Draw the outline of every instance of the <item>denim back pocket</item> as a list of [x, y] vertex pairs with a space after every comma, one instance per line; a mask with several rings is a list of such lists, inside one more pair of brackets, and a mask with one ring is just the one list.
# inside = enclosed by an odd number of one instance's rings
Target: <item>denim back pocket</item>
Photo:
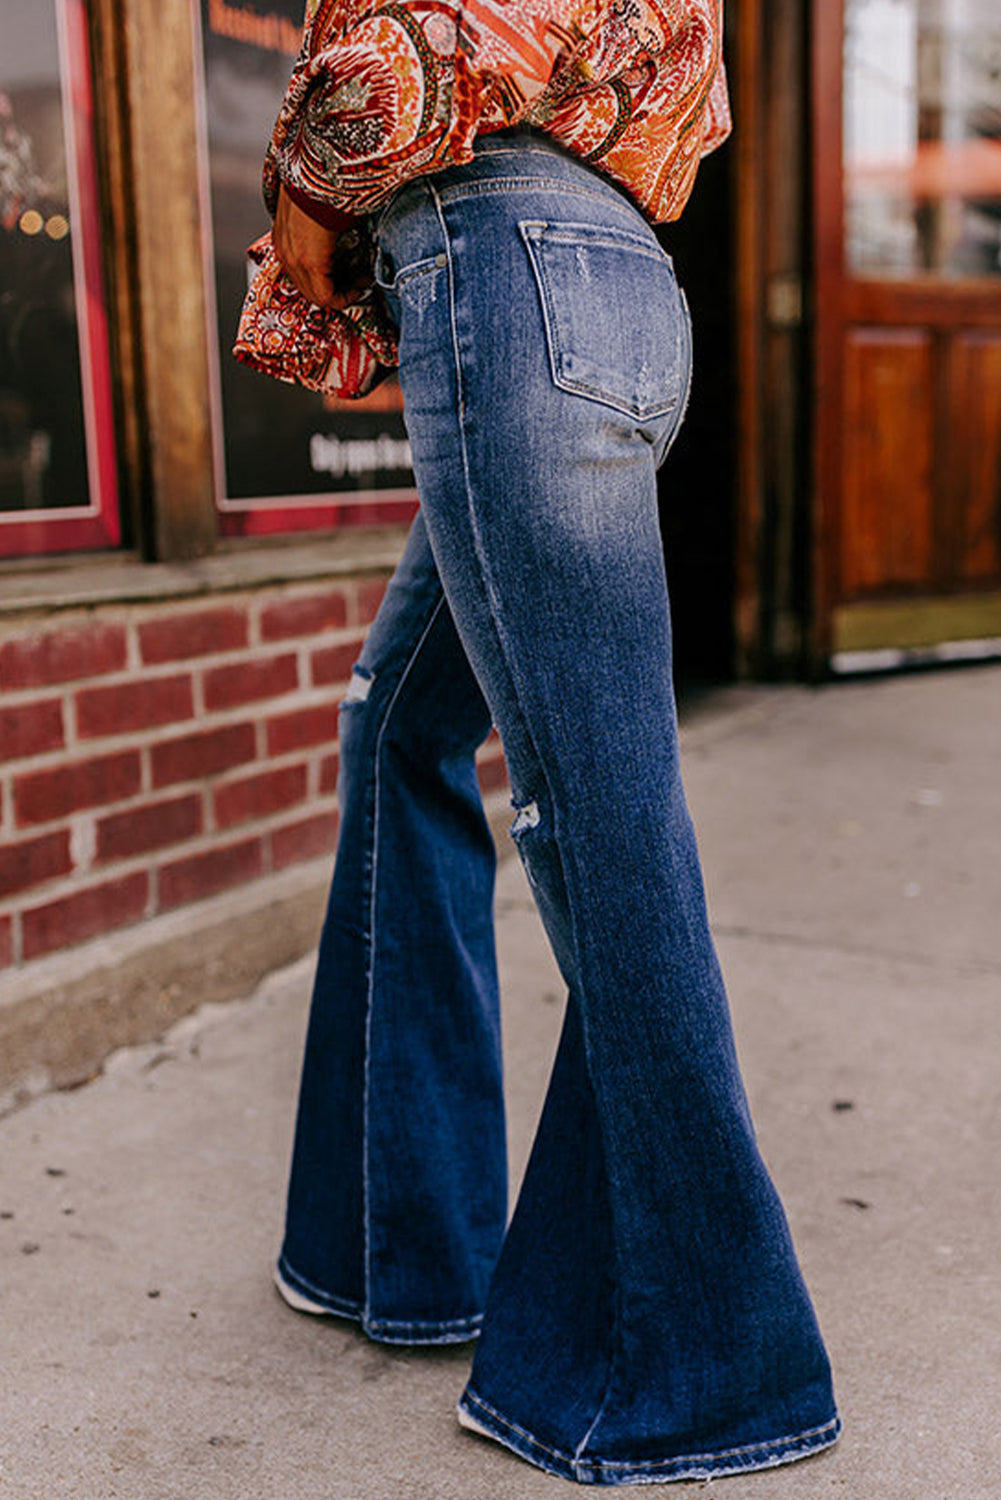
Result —
[[685, 310], [670, 259], [651, 236], [606, 225], [527, 221], [518, 225], [530, 257], [541, 298], [552, 377], [557, 387], [609, 405], [642, 421], [668, 413], [683, 401], [687, 382], [684, 331]]

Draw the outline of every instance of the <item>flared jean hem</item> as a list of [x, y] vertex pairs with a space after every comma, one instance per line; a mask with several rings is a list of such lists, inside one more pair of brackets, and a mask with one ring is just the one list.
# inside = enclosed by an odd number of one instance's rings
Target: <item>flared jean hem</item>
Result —
[[278, 1273], [285, 1283], [311, 1301], [320, 1305], [331, 1315], [358, 1323], [365, 1334], [375, 1342], [413, 1346], [437, 1346], [467, 1342], [478, 1337], [483, 1318], [482, 1312], [462, 1319], [442, 1321], [408, 1321], [371, 1318], [358, 1302], [330, 1293], [299, 1273], [282, 1253], [277, 1262]]
[[837, 1416], [822, 1426], [806, 1430], [800, 1434], [716, 1452], [674, 1456], [663, 1460], [611, 1461], [588, 1455], [579, 1457], [552, 1448], [504, 1416], [467, 1386], [457, 1409], [491, 1437], [544, 1471], [574, 1482], [599, 1485], [655, 1484], [676, 1481], [708, 1480], [792, 1463], [832, 1445], [839, 1437], [842, 1423]]

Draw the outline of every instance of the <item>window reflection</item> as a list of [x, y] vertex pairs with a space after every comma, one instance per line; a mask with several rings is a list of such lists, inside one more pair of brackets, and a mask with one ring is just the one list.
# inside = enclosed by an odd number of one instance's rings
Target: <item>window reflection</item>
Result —
[[88, 505], [88, 481], [74, 285], [60, 59], [55, 6], [32, 0], [5, 0], [0, 46], [0, 512]]
[[845, 140], [847, 259], [850, 270], [867, 275], [909, 276], [929, 273], [957, 277], [1001, 274], [1001, 5], [998, 0], [845, 0]]

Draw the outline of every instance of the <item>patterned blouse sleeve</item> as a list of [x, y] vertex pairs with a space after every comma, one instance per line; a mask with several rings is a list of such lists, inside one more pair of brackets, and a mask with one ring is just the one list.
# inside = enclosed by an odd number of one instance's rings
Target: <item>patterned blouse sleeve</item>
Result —
[[575, 54], [589, 27], [600, 17], [600, 0], [374, 0], [321, 0], [307, 24], [302, 51], [286, 93], [265, 162], [265, 199], [274, 213], [279, 183], [284, 182], [301, 205], [314, 205], [316, 217], [336, 223], [338, 210], [359, 214], [374, 210], [410, 177], [470, 159], [477, 133], [517, 123]]

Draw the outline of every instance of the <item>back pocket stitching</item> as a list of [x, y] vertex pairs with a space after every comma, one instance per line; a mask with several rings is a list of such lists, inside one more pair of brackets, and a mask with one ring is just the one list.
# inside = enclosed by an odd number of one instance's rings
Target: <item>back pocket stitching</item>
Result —
[[[608, 226], [528, 220], [519, 222], [519, 231], [526, 248], [540, 295], [551, 376], [557, 388], [592, 399], [639, 421], [648, 421], [673, 411], [678, 405], [678, 395], [666, 401], [640, 406], [565, 373], [562, 367], [567, 353], [561, 345], [558, 322], [541, 252], [541, 244], [545, 237], [568, 248], [578, 245], [583, 237], [593, 246], [628, 250], [646, 259], [672, 267], [671, 259], [656, 243], [651, 246], [634, 233]], [[680, 324], [675, 331], [675, 357], [680, 352]]]

